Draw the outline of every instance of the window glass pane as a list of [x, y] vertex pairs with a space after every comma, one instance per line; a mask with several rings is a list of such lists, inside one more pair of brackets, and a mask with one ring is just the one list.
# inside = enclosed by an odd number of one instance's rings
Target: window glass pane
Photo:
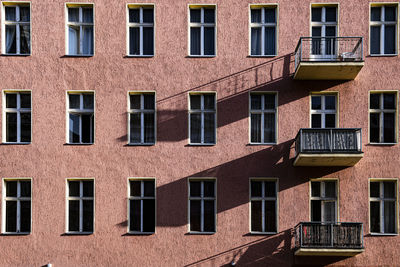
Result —
[[80, 195], [80, 181], [70, 181], [68, 182], [69, 186], [69, 196], [74, 196], [79, 197]]
[[84, 114], [80, 116], [82, 117], [82, 143], [92, 143], [93, 141], [93, 114]]
[[315, 37], [312, 39], [311, 55], [320, 55], [322, 51], [321, 50], [321, 39], [319, 38], [315, 38], [316, 37], [320, 37], [321, 35], [321, 30], [323, 29], [320, 26], [316, 27], [312, 27], [312, 37]]
[[213, 181], [206, 181], [202, 182], [204, 183], [204, 196], [207, 197], [214, 197], [215, 195], [214, 189], [215, 185], [215, 182]]
[[328, 110], [336, 110], [336, 96], [325, 96], [325, 109]]
[[267, 181], [263, 182], [265, 183], [265, 197], [276, 197], [276, 183], [273, 181]]
[[69, 94], [69, 108], [72, 109], [80, 109], [80, 95], [78, 94]]
[[393, 201], [385, 201], [384, 204], [384, 232], [387, 233], [395, 233], [395, 202]]
[[381, 7], [371, 7], [371, 21], [380, 21], [381, 19]]
[[145, 94], [143, 95], [144, 99], [144, 109], [147, 109], [154, 110], [154, 94]]
[[93, 23], [93, 9], [91, 8], [82, 8], [83, 22], [86, 23]]
[[326, 114], [325, 117], [325, 128], [335, 128], [336, 126], [336, 114]]
[[30, 26], [28, 25], [21, 25], [20, 28], [20, 54], [29, 54], [30, 52]]
[[265, 8], [265, 22], [268, 23], [274, 23], [276, 22], [275, 13], [275, 8]]
[[320, 128], [322, 127], [321, 120], [321, 114], [312, 114], [311, 120], [312, 118], [311, 125], [312, 123], [311, 127], [314, 128]]
[[381, 94], [370, 94], [370, 109], [380, 109], [380, 98]]
[[276, 232], [276, 208], [275, 201], [265, 201], [265, 212], [264, 210], [265, 216], [265, 232]]
[[275, 27], [265, 27], [265, 49], [264, 54], [267, 55], [275, 55]]
[[251, 9], [251, 22], [254, 23], [261, 23], [261, 9]]
[[190, 9], [190, 22], [195, 23], [200, 23], [201, 17], [201, 10], [199, 9]]
[[261, 201], [251, 201], [251, 231], [258, 232], [262, 232], [262, 206]]
[[15, 181], [7, 181], [6, 184], [6, 196], [9, 197], [17, 197], [17, 183], [19, 182]]
[[385, 6], [385, 21], [396, 21], [396, 8], [393, 6]]
[[130, 108], [133, 109], [140, 109], [141, 105], [141, 95], [137, 94], [131, 94], [130, 97]]
[[153, 13], [153, 9], [148, 8], [144, 8], [143, 11], [143, 22], [146, 23], [152, 23], [154, 22]]
[[215, 108], [215, 95], [213, 94], [204, 94], [204, 109], [207, 110], [214, 110]]
[[93, 49], [93, 26], [87, 26], [83, 27], [83, 54], [88, 55], [92, 55], [94, 50]]
[[320, 222], [321, 220], [321, 201], [319, 200], [312, 200], [311, 203], [311, 221]]
[[215, 11], [216, 10], [212, 9], [205, 8], [204, 11], [204, 23], [214, 23], [215, 21]]
[[384, 43], [385, 54], [393, 54], [397, 53], [395, 51], [396, 44], [395, 46], [396, 36], [396, 26], [394, 25], [385, 25], [385, 45]]
[[145, 114], [144, 115], [144, 142], [147, 143], [154, 143], [155, 141], [155, 121], [154, 123], [155, 116], [154, 118], [154, 113], [147, 113]]
[[336, 22], [336, 7], [327, 7], [325, 8], [326, 10], [326, 22]]
[[261, 114], [251, 114], [251, 142], [261, 142]]
[[144, 185], [144, 196], [147, 197], [153, 197], [155, 196], [155, 192], [154, 181], [143, 181]]
[[133, 113], [135, 114], [130, 114], [130, 143], [141, 143], [141, 114], [139, 113]]
[[325, 197], [334, 198], [336, 197], [336, 182], [332, 181], [328, 181], [330, 182], [325, 182]]
[[205, 113], [204, 116], [204, 143], [215, 143], [215, 113]]
[[141, 195], [141, 181], [130, 181], [130, 195], [133, 196], [140, 197]]
[[381, 36], [380, 35], [381, 31], [380, 30], [380, 26], [371, 26], [370, 37], [370, 50], [371, 54], [381, 54], [380, 47], [380, 40]]
[[251, 101], [251, 109], [261, 109], [261, 99], [262, 95], [260, 94], [252, 94], [250, 95]]
[[190, 181], [190, 196], [193, 197], [200, 197], [201, 195], [201, 182], [199, 181]]
[[380, 197], [380, 183], [378, 182], [370, 182], [370, 197]]
[[139, 27], [130, 27], [129, 30], [129, 39], [130, 37], [129, 51], [130, 55], [140, 55], [140, 34]]
[[28, 6], [20, 6], [20, 21], [26, 22], [30, 22], [30, 7]]
[[336, 215], [335, 206], [336, 206], [334, 201], [330, 201], [328, 202], [324, 202], [324, 214], [323, 221], [326, 222], [332, 222], [336, 221], [336, 218], [335, 213]]
[[155, 200], [153, 199], [145, 199], [147, 200], [143, 200], [143, 231], [146, 232], [154, 232], [155, 230]]
[[275, 94], [265, 94], [264, 97], [264, 109], [275, 109]]
[[130, 217], [130, 221], [129, 230], [132, 231], [141, 231], [140, 222], [141, 224], [141, 200], [130, 200], [130, 209], [129, 213]]
[[7, 93], [6, 96], [6, 107], [9, 108], [17, 108], [17, 94], [15, 94]]
[[83, 185], [83, 196], [86, 197], [93, 197], [94, 193], [94, 185], [93, 181], [82, 181]]
[[93, 232], [93, 200], [83, 200], [83, 231], [86, 232]]
[[380, 142], [380, 117], [378, 113], [370, 113], [370, 142], [376, 143]]
[[313, 7], [312, 10], [312, 21], [314, 22], [318, 22], [322, 21], [321, 16], [322, 12], [322, 8], [320, 7]]
[[16, 232], [17, 230], [16, 226], [17, 222], [17, 202], [15, 201], [6, 201], [6, 232]]
[[153, 49], [153, 42], [154, 38], [153, 37], [153, 27], [143, 27], [143, 54], [146, 55], [152, 55], [154, 54]]
[[201, 109], [201, 95], [190, 95], [190, 109]]
[[129, 9], [129, 22], [132, 23], [139, 23], [140, 21], [140, 10], [138, 9]]
[[215, 53], [215, 42], [214, 27], [204, 27], [204, 55], [214, 55]]
[[319, 197], [321, 196], [320, 189], [320, 182], [311, 182], [311, 196], [314, 197]]
[[68, 226], [68, 231], [79, 231], [79, 200], [69, 200], [68, 220], [69, 221]]
[[267, 143], [274, 143], [275, 141], [275, 114], [273, 113], [268, 113], [264, 114], [264, 142]]
[[5, 20], [8, 21], [16, 21], [16, 7], [5, 6]]
[[30, 197], [31, 195], [31, 182], [29, 181], [20, 181], [21, 195], [23, 197]]
[[201, 143], [201, 115], [199, 114], [190, 114], [190, 142], [193, 143]]
[[79, 22], [79, 8], [68, 8], [68, 21], [71, 22]]
[[193, 55], [200, 55], [200, 28], [198, 27], [191, 27], [190, 30], [190, 39], [191, 37], [190, 45], [191, 49], [190, 50], [190, 54]]
[[261, 55], [261, 28], [252, 27], [251, 30], [251, 55]]
[[204, 231], [207, 232], [214, 232], [215, 230], [215, 209], [214, 200], [205, 200], [204, 203]]
[[22, 113], [20, 114], [21, 120], [21, 142], [30, 142], [31, 140], [31, 113]]
[[395, 96], [397, 95], [393, 94], [383, 94], [384, 102], [384, 109], [394, 109], [396, 108], [395, 101]]
[[92, 94], [83, 94], [83, 108], [86, 109], [93, 109], [94, 107], [94, 95]]
[[21, 207], [20, 224], [20, 231], [23, 232], [30, 232], [31, 224], [31, 201], [21, 201], [20, 203]]
[[17, 113], [11, 113], [7, 112], [6, 115], [6, 141], [9, 142], [17, 142]]
[[395, 198], [395, 183], [393, 182], [383, 182], [384, 186], [384, 197], [387, 198]]
[[371, 200], [370, 205], [370, 231], [376, 233], [380, 233], [380, 203], [378, 202], [372, 202]]
[[6, 35], [6, 43], [5, 45], [6, 49], [6, 53], [16, 54], [16, 26], [14, 25], [5, 25]]
[[262, 195], [262, 183], [264, 182], [260, 181], [251, 181], [251, 197], [261, 197]]
[[31, 94], [29, 93], [20, 93], [21, 108], [31, 108]]
[[386, 143], [393, 143], [396, 141], [395, 138], [395, 114], [393, 113], [384, 113], [384, 138], [383, 142]]
[[318, 110], [322, 109], [321, 100], [321, 96], [312, 96], [312, 109], [314, 110]]
[[190, 231], [201, 231], [201, 207], [200, 200], [190, 200]]

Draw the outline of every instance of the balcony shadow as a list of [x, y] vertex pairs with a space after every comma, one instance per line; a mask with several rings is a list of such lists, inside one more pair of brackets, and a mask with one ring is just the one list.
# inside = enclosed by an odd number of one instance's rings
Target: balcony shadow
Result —
[[[351, 258], [351, 256], [345, 257], [347, 256], [295, 256], [295, 258], [293, 266], [299, 267], [320, 266], [324, 266], [336, 263], [342, 261], [346, 259]], [[342, 265], [346, 267], [346, 264]]]

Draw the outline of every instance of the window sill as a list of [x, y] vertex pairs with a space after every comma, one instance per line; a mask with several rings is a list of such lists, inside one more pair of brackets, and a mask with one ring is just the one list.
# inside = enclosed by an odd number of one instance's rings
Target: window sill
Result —
[[370, 143], [367, 145], [378, 146], [393, 146], [398, 144], [396, 143]]
[[2, 145], [27, 145], [31, 144], [31, 142], [3, 142]]
[[251, 146], [270, 146], [277, 145], [277, 143], [249, 143], [246, 145]]
[[6, 236], [12, 236], [25, 235], [29, 235], [32, 233], [30, 232], [4, 232], [6, 233], [2, 233], [1, 235]]
[[274, 235], [278, 233], [279, 232], [250, 232], [249, 235]]
[[370, 236], [398, 236], [398, 234], [396, 233], [370, 233]]
[[277, 55], [249, 55], [246, 57], [251, 58], [270, 58], [277, 57]]
[[154, 57], [154, 55], [125, 55], [125, 58], [150, 58]]
[[146, 236], [153, 235], [156, 233], [154, 232], [127, 232], [126, 235], [130, 235], [135, 236], [135, 235], [140, 236]]
[[197, 147], [206, 146], [214, 146], [217, 144], [215, 143], [202, 143], [204, 144], [200, 143], [190, 143], [186, 145], [188, 146], [192, 146], [196, 147], [197, 145]]
[[153, 146], [156, 144], [154, 143], [130, 143], [126, 144], [126, 146]]
[[17, 57], [27, 57], [32, 55], [30, 54], [2, 54], [0, 55], [4, 56], [8, 57], [6, 56], [12, 57], [16, 56]]
[[91, 235], [95, 232], [67, 232], [63, 234], [66, 235], [71, 236], [76, 235]]
[[92, 57], [95, 55], [93, 54], [84, 54], [80, 55], [65, 55], [62, 57], [69, 58], [81, 58], [79, 57], [84, 58]]
[[217, 232], [188, 232], [187, 235], [213, 235]]
[[370, 54], [369, 57], [394, 57], [398, 56], [398, 54]]
[[70, 146], [87, 146], [94, 145], [94, 143], [66, 143], [63, 145]]
[[216, 57], [216, 55], [188, 55], [187, 58], [212, 58]]

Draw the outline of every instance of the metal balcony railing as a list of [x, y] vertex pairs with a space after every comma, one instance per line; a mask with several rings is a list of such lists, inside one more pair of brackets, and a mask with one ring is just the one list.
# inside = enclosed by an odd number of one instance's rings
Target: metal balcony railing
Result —
[[299, 130], [299, 131], [295, 139], [295, 144], [296, 156], [300, 153], [362, 153], [361, 148], [361, 128], [303, 128]]
[[363, 37], [300, 37], [300, 39], [295, 50], [295, 69], [299, 66], [300, 62], [363, 62]]
[[308, 222], [301, 222], [295, 226], [294, 230], [295, 240], [295, 250], [302, 248], [329, 249], [364, 249], [363, 236], [363, 223], [351, 223], [347, 222], [337, 223]]

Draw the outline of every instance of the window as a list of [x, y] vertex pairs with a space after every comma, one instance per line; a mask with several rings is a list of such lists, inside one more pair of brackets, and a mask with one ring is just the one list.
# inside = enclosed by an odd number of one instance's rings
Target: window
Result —
[[392, 180], [382, 180], [378, 181], [374, 180], [370, 182], [370, 233], [387, 234], [393, 234], [397, 233], [397, 182]]
[[129, 94], [130, 99], [129, 118], [129, 144], [154, 144], [156, 132], [155, 93], [133, 93], [133, 92]]
[[250, 13], [251, 15], [250, 21], [251, 39], [251, 55], [258, 56], [273, 56], [277, 55], [276, 49], [277, 37], [277, 31], [276, 6], [265, 6], [251, 5]]
[[215, 23], [216, 19], [215, 10], [215, 6], [208, 6], [199, 7], [195, 6], [190, 6], [190, 21], [189, 25], [190, 31], [190, 56], [215, 56], [216, 52], [215, 46], [216, 40], [216, 36]]
[[68, 180], [67, 195], [67, 233], [92, 233], [94, 229], [94, 181], [86, 179], [84, 180]]
[[30, 4], [22, 2], [3, 2], [4, 15], [2, 32], [3, 46], [3, 53], [7, 54], [16, 55], [29, 55], [31, 52], [31, 41], [30, 14]]
[[128, 55], [133, 56], [154, 56], [154, 7], [151, 5], [138, 6], [134, 5], [128, 5], [129, 19], [128, 23], [129, 37], [129, 50]]
[[3, 233], [22, 234], [27, 234], [31, 232], [31, 181], [27, 179], [16, 180], [14, 179], [4, 179], [3, 184]]
[[214, 233], [216, 230], [216, 181], [208, 179], [209, 180], [198, 180], [190, 179], [189, 182], [189, 231], [192, 233]]
[[83, 55], [90, 56], [94, 54], [94, 18], [93, 5], [87, 5], [67, 4], [67, 18], [68, 16], [67, 25], [67, 45], [67, 55]]
[[397, 141], [396, 127], [397, 123], [397, 92], [385, 92], [383, 93], [370, 93], [370, 107], [369, 111], [370, 119], [370, 134], [369, 132], [370, 143], [396, 143]]
[[146, 179], [142, 180], [133, 179], [129, 181], [129, 198], [128, 202], [129, 212], [129, 232], [136, 233], [154, 233], [155, 231], [155, 180]]
[[311, 95], [311, 128], [336, 128], [337, 120], [337, 95]]
[[215, 144], [216, 140], [216, 112], [215, 93], [194, 93], [189, 95], [190, 97], [189, 123], [190, 135], [190, 144]]
[[251, 138], [250, 142], [255, 144], [276, 143], [277, 141], [277, 131], [276, 127], [277, 119], [277, 93], [250, 93], [250, 112]]
[[7, 143], [31, 143], [31, 91], [10, 91], [4, 93], [5, 104], [3, 122], [3, 141]]
[[323, 181], [311, 181], [311, 221], [316, 222], [337, 222], [337, 180], [325, 180]]
[[370, 16], [370, 55], [393, 55], [397, 54], [397, 6], [391, 5], [378, 5], [371, 5]]
[[327, 60], [331, 58], [333, 59], [335, 58], [336, 50], [335, 38], [337, 35], [337, 6], [312, 6], [311, 11], [311, 34], [313, 38], [312, 43], [311, 54], [312, 58], [316, 59]]
[[251, 232], [256, 233], [277, 233], [277, 218], [278, 220], [277, 211], [278, 205], [277, 198], [277, 194], [278, 190], [277, 185], [277, 180], [272, 180], [250, 179], [250, 188], [251, 222]]
[[69, 138], [68, 142], [71, 144], [92, 144], [94, 140], [94, 93], [80, 93], [68, 92], [68, 113], [69, 117], [68, 122]]

